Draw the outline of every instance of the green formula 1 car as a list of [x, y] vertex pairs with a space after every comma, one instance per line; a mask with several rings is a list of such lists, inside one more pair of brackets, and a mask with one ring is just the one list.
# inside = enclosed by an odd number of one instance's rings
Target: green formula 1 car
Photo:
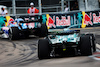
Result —
[[53, 57], [60, 56], [66, 56], [70, 55], [71, 56], [82, 55], [89, 56], [87, 55], [92, 55], [94, 51], [95, 52], [96, 51], [95, 38], [94, 34], [89, 34], [91, 33], [86, 34], [82, 34], [81, 35], [80, 30], [64, 30], [62, 31], [55, 31], [48, 33], [48, 36], [43, 39], [40, 39], [38, 42], [38, 58], [41, 59]]

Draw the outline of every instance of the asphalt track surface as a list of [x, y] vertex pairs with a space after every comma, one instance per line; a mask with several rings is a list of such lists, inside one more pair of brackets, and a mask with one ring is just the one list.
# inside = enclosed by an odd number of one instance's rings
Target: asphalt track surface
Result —
[[[81, 56], [71, 57], [57, 58], [53, 58], [49, 59], [39, 60], [37, 56], [37, 46], [39, 38], [34, 36], [29, 37], [31, 38], [26, 39], [22, 39], [13, 41], [9, 41], [8, 39], [1, 39], [0, 37], [0, 67], [100, 67], [100, 49], [97, 49], [97, 53], [96, 51], [92, 56]], [[96, 43], [99, 44], [100, 44], [100, 28], [87, 28], [85, 29], [81, 29], [81, 33], [85, 33], [87, 32], [94, 33], [96, 38]]]

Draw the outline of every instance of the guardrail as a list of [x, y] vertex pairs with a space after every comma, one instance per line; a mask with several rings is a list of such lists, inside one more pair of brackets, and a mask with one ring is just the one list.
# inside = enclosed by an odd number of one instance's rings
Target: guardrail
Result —
[[[42, 12], [46, 14], [47, 12], [60, 12], [61, 10], [61, 6], [55, 6], [51, 7], [42, 7]], [[28, 8], [29, 8], [31, 7], [16, 7], [16, 14], [27, 14], [27, 12]], [[8, 9], [9, 14], [12, 14], [12, 9], [14, 8], [10, 7]], [[40, 9], [38, 7], [35, 8]], [[52, 10], [53, 11], [51, 11], [51, 10]]]

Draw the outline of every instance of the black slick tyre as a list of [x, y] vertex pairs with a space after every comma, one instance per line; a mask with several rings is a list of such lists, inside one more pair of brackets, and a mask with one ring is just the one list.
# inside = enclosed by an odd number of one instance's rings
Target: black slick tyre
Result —
[[80, 40], [80, 51], [81, 55], [85, 56], [92, 55], [93, 54], [92, 41], [90, 37], [90, 36], [85, 35], [81, 37]]
[[92, 37], [92, 41], [93, 47], [93, 52], [97, 51], [96, 50], [96, 47], [95, 38], [94, 34], [86, 34]]
[[20, 35], [19, 37], [19, 31], [18, 27], [11, 27], [9, 30], [9, 40], [15, 40], [19, 39]]
[[49, 43], [47, 39], [40, 39], [38, 42], [38, 58], [41, 59], [46, 59], [50, 58], [50, 52]]
[[38, 35], [39, 33], [39, 37], [44, 37], [48, 35], [48, 30], [46, 24], [41, 24], [41, 25]]

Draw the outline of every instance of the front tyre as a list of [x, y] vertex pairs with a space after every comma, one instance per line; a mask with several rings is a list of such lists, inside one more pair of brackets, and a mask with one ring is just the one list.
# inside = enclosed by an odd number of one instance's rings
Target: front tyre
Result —
[[40, 30], [39, 33], [39, 37], [44, 37], [48, 35], [48, 30], [46, 24], [41, 24]]

